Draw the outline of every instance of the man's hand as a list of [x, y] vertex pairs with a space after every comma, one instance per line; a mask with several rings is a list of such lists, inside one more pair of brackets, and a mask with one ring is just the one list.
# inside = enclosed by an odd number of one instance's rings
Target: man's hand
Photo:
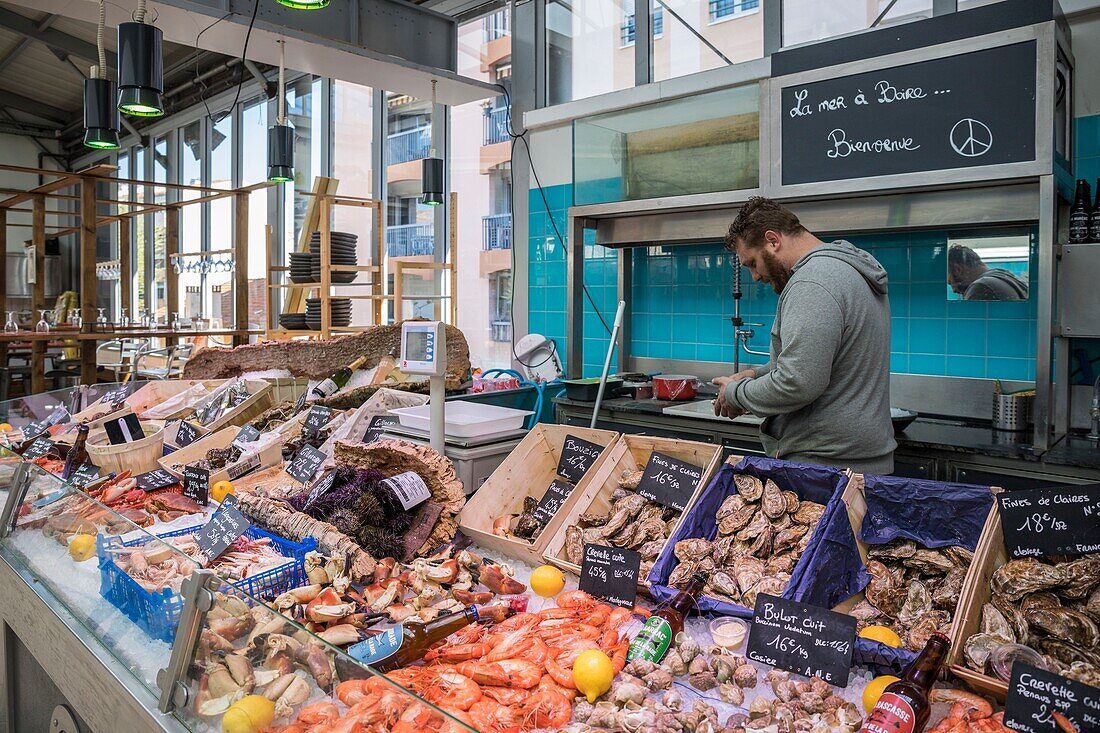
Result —
[[728, 403], [725, 399], [725, 389], [728, 384], [745, 379], [756, 378], [755, 370], [747, 369], [739, 372], [728, 377], [719, 377], [712, 380], [712, 383], [719, 387], [718, 395], [714, 402], [714, 415], [722, 417], [726, 417], [731, 419], [746, 413], [745, 411], [735, 406]]

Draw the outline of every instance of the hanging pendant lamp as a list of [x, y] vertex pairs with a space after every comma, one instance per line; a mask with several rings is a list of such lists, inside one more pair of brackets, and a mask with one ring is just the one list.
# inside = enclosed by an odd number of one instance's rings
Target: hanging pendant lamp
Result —
[[[429, 156], [422, 161], [422, 181], [423, 203], [430, 206], [437, 206], [443, 204], [445, 185], [445, 169], [444, 160], [436, 157], [436, 150], [433, 145], [430, 151]], [[431, 113], [433, 117], [433, 129], [435, 124], [434, 116], [436, 109], [436, 88], [437, 80], [433, 79], [432, 83]]]
[[99, 65], [91, 67], [89, 78], [84, 81], [84, 118], [85, 132], [83, 144], [89, 148], [105, 150], [116, 149], [120, 147], [119, 131], [120, 127], [120, 119], [116, 104], [117, 87], [108, 77], [104, 40], [104, 33], [106, 16], [104, 0], [100, 0], [96, 39]]
[[287, 124], [285, 108], [285, 84], [284, 41], [279, 39], [280, 55], [278, 89], [278, 110], [276, 124], [269, 128], [268, 135], [268, 180], [275, 182], [290, 182], [294, 180], [294, 130]]
[[316, 10], [325, 8], [330, 4], [330, 0], [275, 0], [280, 4], [294, 9], [303, 10]]
[[137, 117], [161, 117], [165, 112], [161, 96], [163, 89], [162, 33], [160, 29], [144, 22], [146, 12], [144, 0], [139, 0], [133, 22], [120, 23], [118, 27], [119, 89], [118, 110], [124, 114]]

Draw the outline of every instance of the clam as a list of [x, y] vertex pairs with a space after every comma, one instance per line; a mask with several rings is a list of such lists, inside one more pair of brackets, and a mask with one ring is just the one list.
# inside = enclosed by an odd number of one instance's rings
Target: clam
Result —
[[735, 487], [739, 495], [749, 502], [755, 502], [760, 499], [764, 489], [764, 484], [757, 478], [749, 475], [741, 474], [734, 476], [734, 481]]
[[963, 652], [968, 665], [973, 669], [984, 673], [990, 655], [996, 648], [1005, 644], [1005, 639], [991, 634], [979, 633], [973, 635], [965, 642]]
[[761, 502], [761, 506], [764, 514], [770, 519], [777, 519], [786, 512], [787, 503], [782, 491], [776, 483], [769, 479], [764, 484]]

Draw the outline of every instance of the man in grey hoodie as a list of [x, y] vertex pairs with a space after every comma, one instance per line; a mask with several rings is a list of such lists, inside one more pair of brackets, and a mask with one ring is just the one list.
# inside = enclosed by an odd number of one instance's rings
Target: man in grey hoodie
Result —
[[743, 207], [729, 229], [725, 243], [756, 280], [769, 283], [780, 297], [772, 331], [768, 364], [714, 380], [720, 388], [714, 412], [731, 418], [746, 412], [765, 418], [760, 430], [768, 456], [803, 462], [853, 468], [858, 472], [888, 474], [893, 471], [894, 440], [889, 399], [890, 321], [886, 271], [871, 255], [842, 240], [826, 244], [804, 228], [792, 212], [772, 200], [755, 196]]
[[1009, 271], [1001, 268], [989, 268], [974, 250], [964, 245], [955, 244], [948, 249], [948, 282], [955, 294], [962, 295], [964, 300], [996, 300], [1015, 301], [1028, 299], [1029, 291], [1028, 284]]

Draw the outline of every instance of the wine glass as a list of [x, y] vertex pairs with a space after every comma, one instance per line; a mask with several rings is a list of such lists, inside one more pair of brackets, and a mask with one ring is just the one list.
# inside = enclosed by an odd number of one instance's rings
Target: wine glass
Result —
[[80, 329], [82, 326], [82, 317], [80, 309], [75, 309], [70, 316], [70, 324], [77, 329]]
[[96, 323], [100, 326], [106, 326], [108, 322], [107, 318], [105, 314], [105, 308], [97, 308], [98, 312], [98, 315]]
[[127, 314], [127, 308], [124, 307], [120, 309], [119, 326], [124, 328], [130, 326], [130, 320]]
[[3, 330], [7, 333], [13, 333], [18, 331], [19, 327], [16, 321], [14, 311], [7, 311], [7, 319]]
[[47, 309], [39, 309], [40, 315], [40, 319], [36, 324], [35, 331], [41, 333], [48, 333], [50, 330], [50, 325], [47, 319], [47, 315], [51, 312]]
[[182, 329], [182, 323], [179, 312], [173, 312], [173, 318], [171, 326], [172, 326], [172, 330], [178, 331]]

